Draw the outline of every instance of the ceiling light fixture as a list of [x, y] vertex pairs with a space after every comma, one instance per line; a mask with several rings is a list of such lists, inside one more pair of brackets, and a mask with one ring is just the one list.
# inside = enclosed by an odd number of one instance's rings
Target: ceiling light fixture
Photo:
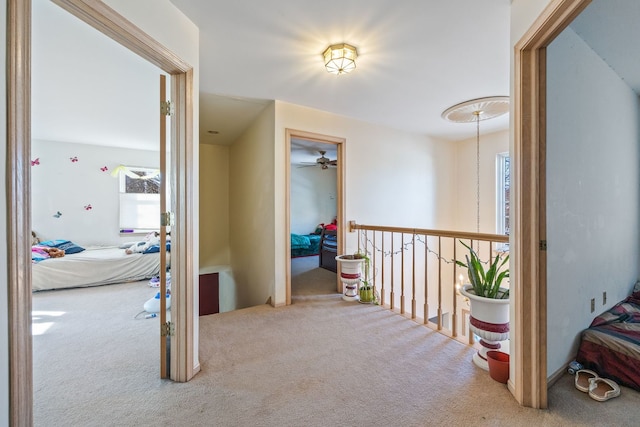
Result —
[[354, 70], [356, 66], [355, 61], [358, 55], [355, 47], [346, 43], [330, 45], [324, 52], [323, 54], [325, 66], [328, 72], [338, 75], [348, 73]]
[[470, 100], [453, 106], [445, 110], [442, 114], [442, 118], [449, 121], [459, 123], [465, 123], [476, 122], [476, 210], [477, 232], [480, 233], [480, 121], [481, 121], [501, 116], [509, 111], [509, 97], [505, 96], [493, 96]]

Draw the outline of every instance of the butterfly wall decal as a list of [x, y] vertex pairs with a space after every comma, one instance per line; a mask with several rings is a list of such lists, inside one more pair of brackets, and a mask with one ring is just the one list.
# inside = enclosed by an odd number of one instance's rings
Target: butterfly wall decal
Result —
[[85, 210], [90, 210], [92, 209], [92, 205], [90, 204], [86, 205], [84, 207]]
[[62, 214], [60, 211], [58, 211], [52, 216], [55, 218], [60, 218]]
[[34, 159], [36, 160], [31, 160], [31, 166], [39, 165], [40, 163], [39, 158]]
[[106, 166], [102, 167], [99, 169], [104, 172], [106, 172], [108, 169], [108, 167]]
[[76, 163], [74, 162], [78, 162], [78, 160], [77, 156], [73, 156], [75, 157], [70, 157], [71, 162]]

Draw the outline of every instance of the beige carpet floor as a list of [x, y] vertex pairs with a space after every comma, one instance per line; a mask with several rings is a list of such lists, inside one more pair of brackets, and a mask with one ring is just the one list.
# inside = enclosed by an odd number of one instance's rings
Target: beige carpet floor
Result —
[[293, 305], [276, 309], [266, 305], [200, 318], [200, 351], [201, 373], [184, 385], [158, 379], [157, 319], [133, 319], [153, 292], [144, 282], [34, 294], [34, 324], [49, 326], [43, 334], [34, 336], [34, 414], [36, 426], [465, 426], [601, 426], [638, 425], [640, 418], [640, 394], [624, 387], [621, 397], [600, 404], [574, 388], [570, 375], [565, 375], [549, 392], [550, 409], [536, 410], [520, 407], [503, 384], [497, 383], [470, 362], [473, 350], [436, 332], [376, 306], [345, 302], [335, 291], [335, 274], [317, 267], [317, 257], [293, 259]]

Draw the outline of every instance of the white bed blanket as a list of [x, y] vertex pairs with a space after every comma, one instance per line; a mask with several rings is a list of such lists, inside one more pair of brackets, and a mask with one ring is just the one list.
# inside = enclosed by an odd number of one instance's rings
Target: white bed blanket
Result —
[[124, 250], [116, 247], [89, 247], [84, 251], [76, 254], [66, 255], [60, 258], [51, 258], [32, 264], [32, 288], [34, 291], [78, 287], [83, 287], [142, 280], [147, 279], [159, 274], [160, 268], [160, 253], [140, 254], [141, 253], [126, 254]]

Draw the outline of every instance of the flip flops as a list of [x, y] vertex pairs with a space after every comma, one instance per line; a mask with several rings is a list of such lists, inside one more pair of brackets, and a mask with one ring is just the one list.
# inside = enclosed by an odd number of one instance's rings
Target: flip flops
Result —
[[609, 379], [601, 378], [593, 371], [585, 369], [576, 370], [574, 382], [576, 388], [581, 391], [589, 394], [590, 397], [597, 401], [603, 402], [620, 395], [620, 388], [617, 383]]
[[589, 396], [595, 400], [602, 402], [616, 397], [620, 395], [620, 388], [617, 383], [609, 379], [601, 378], [593, 378], [589, 380], [590, 383], [588, 392]]
[[574, 382], [577, 389], [583, 392], [588, 393], [591, 379], [599, 378], [597, 374], [593, 371], [585, 369], [583, 369], [576, 371]]

